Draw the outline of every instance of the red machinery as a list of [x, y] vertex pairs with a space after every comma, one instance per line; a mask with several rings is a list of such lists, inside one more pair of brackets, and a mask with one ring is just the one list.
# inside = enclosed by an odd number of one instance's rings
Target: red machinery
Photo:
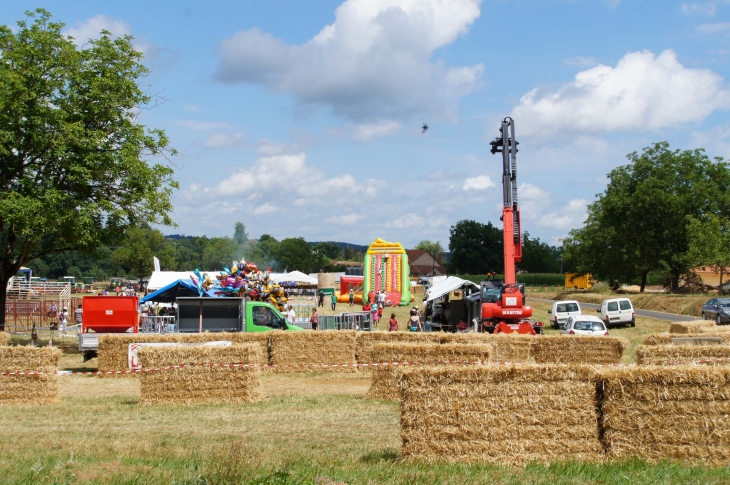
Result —
[[522, 247], [520, 215], [517, 199], [516, 164], [517, 142], [515, 138], [514, 121], [508, 117], [502, 121], [501, 136], [491, 143], [491, 154], [502, 153], [503, 159], [503, 213], [501, 219], [503, 223], [504, 258], [505, 270], [504, 275], [505, 279], [504, 283], [491, 280], [481, 282], [481, 320], [486, 330], [495, 333], [542, 334], [543, 322], [534, 322], [528, 319], [532, 316], [532, 307], [525, 305], [524, 285], [516, 283], [515, 263], [522, 260]]
[[83, 296], [82, 333], [87, 333], [89, 329], [97, 333], [121, 333], [126, 332], [131, 329], [136, 334], [138, 330], [139, 316], [137, 309], [138, 305], [138, 298], [135, 296], [115, 297], [117, 296]]

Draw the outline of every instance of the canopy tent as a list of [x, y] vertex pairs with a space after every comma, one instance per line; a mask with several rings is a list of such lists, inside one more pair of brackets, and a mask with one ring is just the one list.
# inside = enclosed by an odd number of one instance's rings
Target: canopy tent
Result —
[[292, 271], [292, 272], [280, 274], [271, 273], [271, 280], [278, 282], [290, 282], [303, 283], [312, 285], [316, 285], [318, 283], [318, 279], [307, 275], [299, 271]]
[[479, 286], [471, 281], [462, 279], [454, 276], [448, 276], [447, 278], [434, 285], [428, 292], [428, 297], [427, 301], [431, 301], [449, 293], [464, 286], [471, 286], [475, 288], [479, 288]]
[[144, 303], [150, 301], [161, 303], [174, 303], [178, 297], [198, 297], [199, 295], [197, 286], [192, 283], [192, 280], [188, 279], [179, 279], [147, 295], [140, 299], [140, 303]]
[[[157, 290], [166, 286], [179, 280], [190, 281], [190, 277], [193, 272], [192, 270], [190, 271], [181, 272], [169, 271], [154, 271], [151, 276], [147, 285], [147, 289], [151, 291]], [[207, 274], [213, 282], [216, 280], [215, 276], [221, 272], [214, 271], [216, 272], [201, 272], [203, 275]]]

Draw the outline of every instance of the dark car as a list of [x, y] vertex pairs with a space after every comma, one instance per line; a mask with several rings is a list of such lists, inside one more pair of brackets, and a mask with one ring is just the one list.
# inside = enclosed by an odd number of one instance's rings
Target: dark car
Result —
[[712, 298], [702, 306], [702, 318], [715, 321], [717, 325], [721, 325], [730, 324], [730, 298]]

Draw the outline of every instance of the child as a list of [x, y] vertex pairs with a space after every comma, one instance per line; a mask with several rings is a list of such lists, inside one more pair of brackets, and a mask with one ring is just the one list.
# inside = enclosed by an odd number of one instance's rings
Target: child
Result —
[[318, 318], [317, 307], [313, 307], [312, 314], [310, 320], [310, 322], [312, 330], [317, 330], [318, 322]]
[[398, 331], [398, 322], [396, 318], [395, 317], [395, 313], [392, 313], [389, 322], [389, 327], [388, 331], [395, 332], [393, 331]]
[[372, 320], [375, 328], [378, 328], [379, 318], [379, 314], [375, 305], [374, 306], [373, 304], [371, 313], [372, 315]]
[[383, 305], [379, 305], [378, 308], [378, 318], [379, 320], [382, 319], [383, 313]]

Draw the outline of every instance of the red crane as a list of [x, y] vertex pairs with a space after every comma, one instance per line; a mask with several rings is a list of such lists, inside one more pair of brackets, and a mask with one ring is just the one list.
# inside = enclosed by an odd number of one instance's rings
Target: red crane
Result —
[[515, 263], [522, 260], [522, 246], [520, 212], [517, 195], [516, 166], [517, 142], [515, 138], [514, 121], [508, 117], [503, 120], [500, 130], [501, 136], [490, 143], [492, 154], [502, 153], [503, 162], [503, 213], [501, 219], [503, 223], [504, 263], [504, 282], [491, 280], [483, 281], [481, 285], [481, 322], [486, 330], [493, 333], [541, 334], [543, 323], [529, 320], [532, 315], [532, 308], [526, 305], [524, 285], [516, 282]]

